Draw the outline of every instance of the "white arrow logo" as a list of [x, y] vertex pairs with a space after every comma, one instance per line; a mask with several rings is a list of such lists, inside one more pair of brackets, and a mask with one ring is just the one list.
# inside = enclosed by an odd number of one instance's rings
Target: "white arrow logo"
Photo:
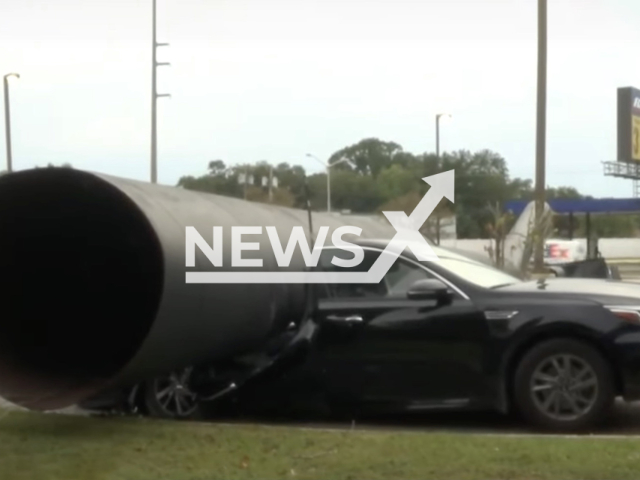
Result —
[[408, 247], [419, 261], [436, 261], [438, 257], [419, 230], [433, 212], [443, 197], [454, 203], [454, 169], [424, 178], [423, 179], [431, 187], [408, 217], [403, 211], [382, 212], [397, 232], [368, 272], [330, 272], [314, 271], [292, 272], [186, 272], [186, 283], [220, 283], [235, 284], [241, 283], [256, 284], [284, 284], [305, 283], [314, 284], [335, 283], [376, 284], [380, 282], [403, 251]]

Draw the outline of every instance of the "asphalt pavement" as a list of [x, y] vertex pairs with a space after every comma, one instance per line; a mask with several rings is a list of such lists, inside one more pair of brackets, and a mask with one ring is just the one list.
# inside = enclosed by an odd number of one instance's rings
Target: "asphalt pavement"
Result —
[[618, 267], [620, 274], [623, 280], [632, 282], [636, 283], [640, 283], [640, 261], [636, 263], [634, 262], [617, 263], [613, 260], [611, 260], [607, 262]]

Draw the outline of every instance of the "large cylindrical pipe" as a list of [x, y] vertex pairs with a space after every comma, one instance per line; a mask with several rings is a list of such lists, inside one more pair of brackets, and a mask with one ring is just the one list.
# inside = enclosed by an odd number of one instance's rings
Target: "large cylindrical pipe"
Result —
[[[302, 226], [308, 231], [307, 212], [63, 168], [44, 168], [8, 174], [0, 178], [0, 396], [30, 409], [54, 409], [74, 404], [105, 388], [134, 381], [175, 368], [235, 355], [259, 346], [272, 334], [301, 317], [304, 304], [304, 285], [232, 284], [186, 284], [185, 277], [185, 227], [192, 226], [211, 243], [213, 226], [224, 227], [224, 268], [229, 268], [231, 226], [275, 226], [283, 243], [287, 242], [293, 226]], [[313, 214], [314, 231], [324, 225], [333, 229], [346, 224], [363, 227], [362, 237], [387, 238], [395, 233], [385, 221], [321, 214]], [[250, 239], [261, 244], [260, 252], [244, 252], [245, 257], [262, 256], [265, 271], [277, 268], [264, 234]], [[195, 270], [212, 270], [212, 266], [200, 252]], [[304, 268], [298, 250], [289, 269]]]

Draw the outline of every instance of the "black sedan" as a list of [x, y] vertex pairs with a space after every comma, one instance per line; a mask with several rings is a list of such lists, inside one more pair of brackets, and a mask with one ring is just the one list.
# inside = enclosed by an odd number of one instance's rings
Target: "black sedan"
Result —
[[[408, 248], [379, 284], [335, 284], [313, 287], [313, 304], [308, 317], [297, 324], [265, 367], [243, 377], [247, 381], [219, 383], [223, 395], [205, 395], [216, 400], [233, 398], [243, 404], [262, 403], [275, 394], [290, 401], [318, 400], [333, 409], [371, 407], [385, 410], [408, 411], [443, 409], [495, 409], [502, 412], [518, 411], [530, 424], [547, 429], [569, 431], [587, 429], [606, 419], [617, 395], [631, 401], [640, 398], [640, 285], [614, 280], [556, 278], [526, 282], [487, 265], [444, 249], [434, 248], [439, 260], [419, 263]], [[367, 272], [386, 246], [384, 242], [369, 241], [362, 244], [366, 257], [357, 268]], [[199, 388], [185, 380], [179, 389], [173, 381], [173, 394], [197, 400]], [[328, 248], [321, 255], [319, 269], [338, 270], [331, 262], [332, 256], [345, 256], [345, 251]]]

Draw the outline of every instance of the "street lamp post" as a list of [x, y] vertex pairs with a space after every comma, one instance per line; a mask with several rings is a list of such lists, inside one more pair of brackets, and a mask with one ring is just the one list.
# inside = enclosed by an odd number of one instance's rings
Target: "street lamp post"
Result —
[[445, 113], [440, 113], [436, 115], [436, 154], [439, 159], [440, 155], [440, 120], [442, 117], [451, 118], [452, 116], [451, 114]]
[[[440, 113], [436, 115], [436, 154], [438, 161], [440, 158], [440, 121], [442, 117], [448, 118], [452, 118], [452, 115], [447, 113]], [[440, 246], [440, 216], [439, 212], [436, 212], [436, 244]]]
[[152, 0], [152, 91], [151, 116], [151, 183], [157, 183], [157, 99], [161, 97], [170, 97], [170, 94], [157, 94], [157, 67], [171, 65], [167, 62], [157, 62], [157, 48], [170, 45], [167, 43], [158, 43], [156, 36], [156, 0]]
[[4, 75], [4, 102], [5, 124], [6, 157], [7, 167], [7, 171], [8, 173], [12, 171], [12, 158], [11, 135], [10, 112], [9, 87], [9, 79], [13, 77], [19, 80], [20, 76], [18, 73], [11, 73]]
[[346, 158], [344, 157], [332, 163], [322, 161], [317, 157], [311, 154], [307, 153], [306, 156], [312, 158], [316, 160], [320, 163], [326, 168], [327, 182], [327, 212], [330, 213], [331, 211], [331, 197], [330, 176], [330, 168], [338, 164], [345, 162], [351, 162]]

